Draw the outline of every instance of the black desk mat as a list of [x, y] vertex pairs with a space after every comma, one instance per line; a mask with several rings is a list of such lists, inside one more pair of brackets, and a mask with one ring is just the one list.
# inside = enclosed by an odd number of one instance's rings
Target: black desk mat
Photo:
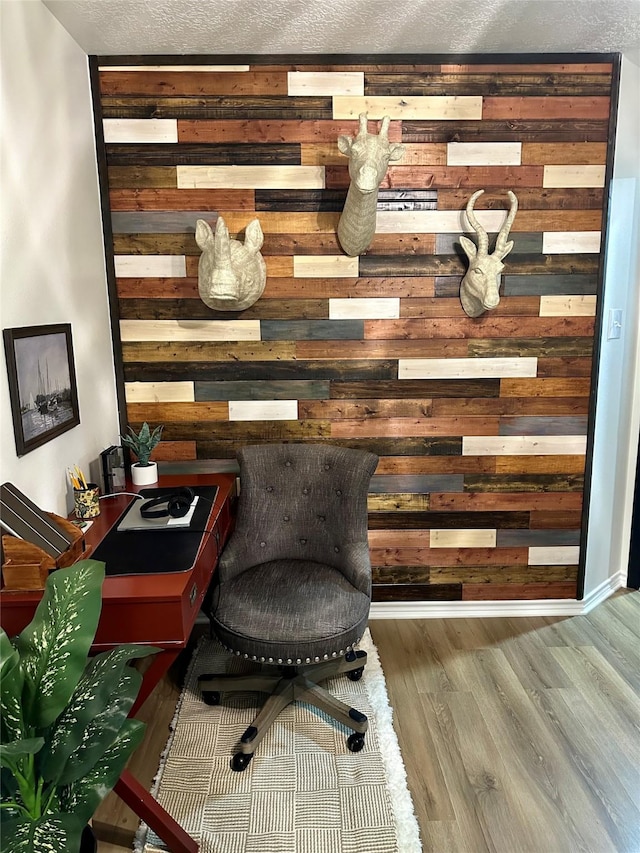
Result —
[[[178, 528], [155, 531], [136, 531], [120, 532], [115, 529], [128, 509], [124, 510], [117, 522], [91, 555], [91, 559], [104, 561], [106, 576], [173, 573], [190, 570], [194, 563], [202, 538], [206, 522], [218, 491], [218, 486], [197, 486], [191, 487], [199, 499], [196, 505], [191, 523], [188, 528]], [[142, 489], [141, 494], [147, 498], [175, 493], [175, 488]]]

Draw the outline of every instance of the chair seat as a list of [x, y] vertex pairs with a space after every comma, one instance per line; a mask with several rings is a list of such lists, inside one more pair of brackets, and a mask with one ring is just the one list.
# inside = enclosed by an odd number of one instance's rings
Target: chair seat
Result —
[[225, 584], [224, 592], [212, 616], [212, 625], [221, 642], [229, 649], [251, 659], [277, 664], [311, 663], [343, 655], [360, 639], [366, 628], [371, 598], [351, 585], [341, 572], [330, 566], [310, 561], [283, 559], [260, 564], [245, 570]]

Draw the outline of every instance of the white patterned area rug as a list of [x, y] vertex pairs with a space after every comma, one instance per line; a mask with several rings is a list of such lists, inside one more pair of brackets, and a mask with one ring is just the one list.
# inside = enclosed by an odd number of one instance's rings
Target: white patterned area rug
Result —
[[[345, 743], [349, 730], [300, 701], [290, 704], [280, 715], [259, 746], [247, 769], [239, 773], [230, 769], [230, 759], [243, 732], [256, 714], [258, 694], [227, 693], [219, 706], [207, 706], [200, 698], [196, 679], [201, 673], [239, 672], [247, 664], [229, 656], [215, 640], [203, 639], [194, 654], [153, 790], [158, 801], [200, 845], [200, 853], [419, 853], [422, 849], [402, 759], [393, 726], [384, 677], [376, 649], [367, 630], [360, 647], [369, 654], [362, 680], [354, 682], [344, 675], [324, 683], [333, 694], [369, 716], [369, 727], [362, 752], [352, 754]], [[145, 853], [167, 853], [166, 845], [142, 823], [134, 848]]]

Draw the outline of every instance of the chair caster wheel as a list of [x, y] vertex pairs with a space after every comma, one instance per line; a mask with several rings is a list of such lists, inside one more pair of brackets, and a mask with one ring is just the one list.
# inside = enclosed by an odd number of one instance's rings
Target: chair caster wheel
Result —
[[232, 758], [231, 763], [231, 769], [238, 772], [244, 771], [250, 762], [253, 756], [253, 753], [247, 754], [240, 752], [235, 754]]
[[354, 732], [348, 737], [347, 742], [348, 749], [352, 752], [358, 752], [362, 750], [364, 746], [365, 740], [364, 735], [358, 732]]
[[361, 667], [348, 672], [347, 671], [347, 675], [349, 679], [355, 682], [361, 679], [364, 671], [364, 667]]
[[216, 691], [202, 691], [201, 695], [203, 700], [207, 705], [214, 706], [220, 704], [220, 693]]

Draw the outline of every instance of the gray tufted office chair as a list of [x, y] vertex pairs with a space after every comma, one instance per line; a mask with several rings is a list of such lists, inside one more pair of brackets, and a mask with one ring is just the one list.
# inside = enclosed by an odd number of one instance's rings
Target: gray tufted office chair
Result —
[[367, 654], [354, 648], [367, 627], [371, 596], [371, 576], [367, 532], [367, 498], [369, 483], [379, 458], [370, 452], [324, 445], [278, 444], [246, 447], [238, 453], [241, 488], [236, 527], [220, 559], [211, 613], [211, 628], [228, 651], [261, 665], [255, 675], [200, 675], [199, 684], [205, 702], [219, 704], [221, 693], [231, 690], [268, 692], [269, 697], [253, 722], [240, 738], [240, 748], [231, 761], [233, 770], [244, 770], [270, 725], [288, 704], [298, 698], [320, 709], [353, 731], [347, 741], [350, 751], [362, 750], [368, 718], [329, 694], [318, 682], [343, 672], [354, 681], [361, 678]]

